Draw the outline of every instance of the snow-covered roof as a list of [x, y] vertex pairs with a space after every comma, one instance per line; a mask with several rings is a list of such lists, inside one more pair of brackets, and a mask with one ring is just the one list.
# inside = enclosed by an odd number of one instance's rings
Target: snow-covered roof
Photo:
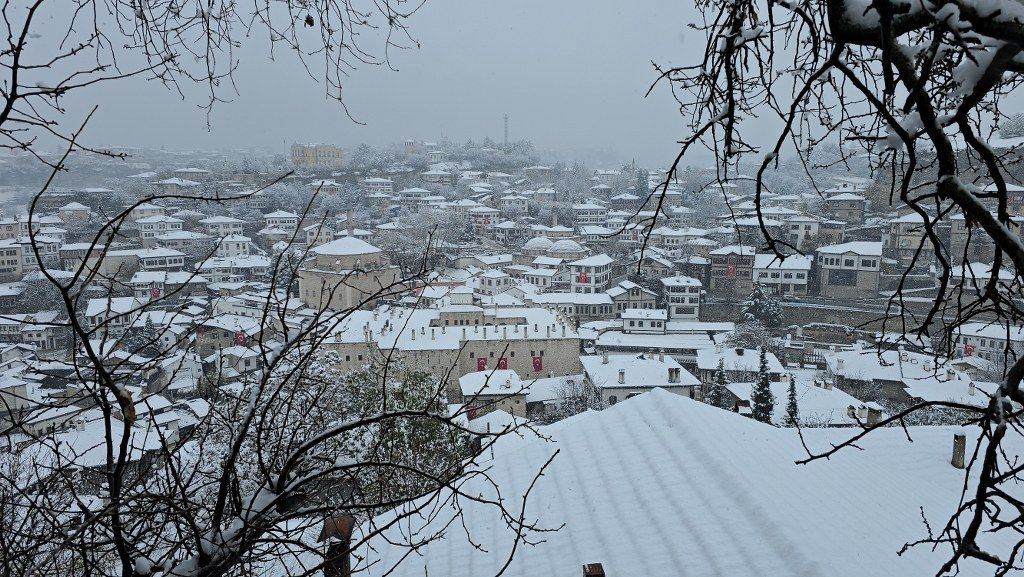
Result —
[[709, 251], [709, 254], [714, 255], [726, 255], [737, 254], [743, 256], [748, 256], [756, 254], [756, 248], [750, 246], [730, 245]]
[[202, 224], [245, 224], [246, 221], [236, 218], [228, 216], [211, 216], [198, 221]]
[[1004, 324], [996, 323], [969, 322], [959, 325], [957, 329], [958, 336], [973, 337], [977, 337], [1001, 340], [1009, 340], [1013, 342], [1024, 342], [1024, 327], [1018, 326], [1012, 326], [1008, 327]]
[[[760, 351], [751, 349], [721, 347], [721, 349], [703, 349], [697, 351], [696, 358], [698, 368], [702, 370], [716, 370], [720, 360], [724, 363], [725, 370], [758, 373], [760, 364]], [[777, 374], [785, 373], [784, 367], [773, 353], [767, 351], [766, 356], [769, 372]]]
[[593, 267], [600, 267], [609, 265], [615, 262], [614, 259], [606, 254], [599, 254], [582, 259], [576, 260], [569, 263], [570, 266]]
[[537, 236], [528, 240], [523, 247], [524, 250], [549, 250], [553, 243], [551, 239], [543, 236]]
[[[487, 474], [460, 486], [462, 494], [519, 499], [528, 492], [526, 515], [537, 526], [557, 530], [525, 536], [534, 544], [511, 553], [516, 534], [489, 503], [441, 496], [429, 517], [414, 515], [358, 550], [354, 570], [379, 577], [400, 562], [394, 577], [434, 575], [473, 577], [500, 573], [514, 577], [579, 575], [582, 564], [601, 562], [607, 575], [710, 577], [728, 575], [917, 575], [933, 573], [946, 557], [927, 547], [913, 547], [899, 554], [904, 543], [928, 536], [920, 512], [943, 517], [963, 491], [963, 472], [950, 466], [951, 427], [910, 427], [911, 442], [900, 427], [876, 430], [854, 449], [806, 466], [793, 463], [807, 454], [794, 430], [777, 428], [657, 389], [601, 411], [586, 413], [541, 429], [553, 442], [507, 437], [486, 463]], [[429, 541], [408, 556], [409, 549], [387, 543], [453, 526], [464, 527], [455, 516], [461, 513], [471, 540], [448, 531], [446, 538]], [[822, 450], [850, 436], [848, 429], [804, 429], [804, 439], [813, 450]], [[967, 560], [958, 567], [962, 575], [991, 574], [991, 568], [980, 561]], [[990, 549], [1006, 544], [1007, 539], [985, 533], [981, 546]], [[375, 519], [379, 528], [395, 517], [390, 513]]]
[[140, 305], [139, 301], [133, 297], [114, 297], [112, 298], [92, 298], [87, 302], [86, 317], [92, 317], [102, 314], [121, 315], [138, 308]]
[[566, 238], [562, 238], [553, 243], [549, 250], [553, 252], [585, 252], [585, 249], [577, 242], [571, 239]]
[[344, 236], [337, 239], [310, 249], [310, 252], [317, 255], [342, 256], [346, 256], [372, 254], [381, 253], [380, 249], [360, 239], [353, 236]]
[[[798, 411], [798, 423], [802, 426], [853, 426], [858, 424], [858, 420], [848, 415], [848, 407], [853, 406], [858, 408], [865, 403], [837, 388], [828, 389], [801, 382], [795, 382], [794, 386], [796, 394]], [[785, 424], [787, 412], [789, 381], [784, 380], [779, 382], [770, 382], [770, 388], [775, 399], [772, 422], [776, 424]], [[741, 400], [750, 401], [754, 383], [730, 383], [726, 387]], [[864, 418], [860, 417], [860, 422], [864, 423]]]
[[652, 320], [667, 320], [667, 309], [650, 309], [628, 308], [621, 311], [621, 318], [625, 320], [633, 319]]
[[697, 279], [691, 277], [680, 275], [668, 277], [660, 279], [662, 284], [665, 286], [677, 287], [682, 286], [692, 286], [701, 287], [702, 283]]
[[807, 255], [793, 255], [789, 256], [783, 260], [779, 260], [777, 256], [773, 254], [760, 254], [755, 255], [753, 267], [755, 269], [790, 270], [803, 271], [807, 271], [811, 269], [813, 265], [813, 256]]
[[298, 218], [297, 214], [287, 211], [282, 210], [278, 210], [264, 215], [264, 218]]
[[882, 242], [858, 241], [853, 241], [839, 244], [824, 246], [817, 249], [817, 253], [836, 255], [851, 254], [855, 254], [859, 256], [876, 256], [880, 257], [882, 254]]
[[528, 388], [514, 370], [499, 370], [495, 369], [469, 373], [459, 378], [460, 390], [464, 396], [473, 396], [477, 395], [484, 396], [521, 394], [528, 392]]
[[[639, 354], [610, 354], [605, 357], [601, 355], [584, 355], [579, 358], [587, 376], [594, 385], [601, 388], [628, 387], [690, 387], [699, 385], [699, 380], [687, 371], [675, 360], [671, 356], [659, 355], [651, 353]], [[680, 377], [678, 382], [669, 382], [669, 369], [679, 369]], [[624, 384], [619, 383], [619, 375], [623, 376]]]
[[866, 200], [865, 197], [851, 192], [845, 192], [830, 196], [825, 199], [827, 201], [862, 201]]
[[193, 187], [201, 185], [197, 182], [177, 177], [173, 177], [159, 181], [154, 184], [161, 185], [172, 185], [184, 187]]

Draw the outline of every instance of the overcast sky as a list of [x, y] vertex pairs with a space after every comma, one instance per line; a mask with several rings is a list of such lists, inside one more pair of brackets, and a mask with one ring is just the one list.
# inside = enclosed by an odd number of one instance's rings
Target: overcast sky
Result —
[[422, 47], [393, 56], [399, 72], [367, 66], [354, 73], [345, 92], [350, 111], [366, 126], [355, 125], [287, 55], [271, 63], [263, 46], [252, 43], [243, 50], [237, 82], [241, 95], [214, 110], [211, 131], [206, 130], [204, 112], [154, 83], [137, 80], [111, 84], [86, 94], [101, 101], [100, 110], [89, 131], [95, 142], [175, 148], [275, 147], [296, 141], [328, 141], [350, 147], [362, 142], [381, 144], [410, 138], [436, 140], [443, 134], [456, 140], [502, 137], [502, 114], [509, 113], [512, 139], [530, 139], [542, 148], [558, 150], [568, 158], [609, 156], [653, 166], [665, 164], [673, 156], [683, 125], [666, 89], [646, 99], [643, 94], [655, 76], [650, 61], [681, 63], [698, 55], [702, 38], [684, 26], [696, 16], [692, 3], [649, 0], [616, 3], [585, 0], [476, 0], [429, 0], [409, 25]]

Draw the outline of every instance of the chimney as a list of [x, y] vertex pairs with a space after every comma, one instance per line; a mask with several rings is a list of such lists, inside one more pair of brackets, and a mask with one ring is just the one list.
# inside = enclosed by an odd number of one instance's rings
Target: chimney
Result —
[[327, 552], [324, 561], [323, 573], [325, 577], [351, 577], [350, 545], [352, 530], [355, 523], [354, 517], [349, 515], [325, 519], [317, 542], [328, 541]]
[[487, 339], [487, 328], [485, 325], [483, 328], [483, 338]]
[[586, 564], [582, 566], [583, 573], [583, 577], [604, 577], [606, 576], [605, 572], [601, 563], [593, 563], [591, 564]]
[[734, 349], [737, 356], [743, 356], [745, 351], [743, 348], [739, 348], [739, 347]]
[[867, 424], [869, 426], [877, 425], [881, 421], [882, 413], [881, 409], [875, 405], [868, 405]]
[[609, 356], [607, 351], [603, 351], [602, 354], [602, 364], [608, 364], [609, 362]]
[[75, 420], [75, 429], [80, 432], [85, 430], [85, 419], [83, 418], [79, 418]]
[[411, 332], [411, 340], [415, 341], [416, 339], [416, 331], [414, 330], [412, 331]]
[[564, 324], [561, 327], [561, 336], [564, 337], [566, 336], [566, 328]]
[[502, 331], [502, 337], [503, 339], [507, 339], [507, 325], [504, 325]]
[[626, 370], [624, 369], [619, 369], [618, 372], [618, 383], [621, 384], [625, 384], [625, 376]]
[[968, 394], [973, 396], [976, 392], [976, 387], [974, 382], [973, 381], [969, 383], [968, 390]]
[[551, 327], [548, 325], [546, 325], [546, 337], [550, 338], [551, 334]]
[[665, 358], [663, 349], [662, 349], [660, 350], [659, 351], [658, 360], [663, 363], [665, 362]]
[[823, 385], [825, 390], [832, 390], [833, 388], [833, 384], [829, 379], [828, 381], [827, 379], [823, 381]]
[[951, 463], [956, 469], [965, 469], [966, 438], [966, 432], [961, 431], [954, 434], [953, 451]]
[[467, 334], [466, 327], [462, 327], [462, 339], [466, 339], [467, 338]]
[[431, 340], [435, 340], [435, 329], [433, 328], [431, 328]]
[[351, 208], [349, 208], [346, 213], [346, 222], [347, 232], [349, 236], [354, 236], [354, 210]]
[[928, 359], [924, 361], [923, 367], [925, 371], [931, 371], [932, 369], [932, 363], [931, 359]]
[[844, 361], [842, 358], [838, 358], [836, 362], [836, 367], [837, 371], [842, 371], [844, 368]]

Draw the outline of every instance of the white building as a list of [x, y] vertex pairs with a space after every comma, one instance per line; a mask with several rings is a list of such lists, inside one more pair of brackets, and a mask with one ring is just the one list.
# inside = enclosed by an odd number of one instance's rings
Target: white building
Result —
[[779, 260], [774, 254], [759, 254], [754, 257], [752, 272], [753, 282], [761, 285], [774, 294], [785, 295], [806, 295], [808, 291], [808, 283], [813, 262], [813, 257], [809, 255], [792, 255], [783, 260]]
[[378, 177], [369, 177], [362, 180], [363, 187], [368, 193], [387, 194], [393, 194], [394, 183], [391, 179]]
[[669, 319], [674, 321], [679, 320], [697, 320], [699, 316], [700, 295], [702, 288], [702, 283], [697, 279], [681, 275], [661, 279]]
[[605, 253], [569, 262], [569, 266], [571, 277], [570, 282], [571, 292], [589, 294], [603, 292], [608, 288], [611, 278], [611, 266], [615, 261]]
[[573, 205], [574, 222], [577, 227], [585, 225], [604, 225], [607, 219], [608, 210], [605, 206], [591, 202], [587, 202]]
[[215, 255], [218, 257], [227, 258], [245, 256], [249, 256], [251, 249], [251, 238], [240, 234], [233, 234], [221, 238], [218, 244]]
[[225, 216], [213, 216], [200, 220], [199, 223], [205, 227], [207, 232], [210, 236], [219, 237], [227, 236], [233, 234], [242, 234], [245, 221], [233, 217]]
[[295, 233], [298, 227], [299, 215], [288, 211], [278, 210], [264, 215], [265, 224], [267, 229], [279, 229], [289, 233]]

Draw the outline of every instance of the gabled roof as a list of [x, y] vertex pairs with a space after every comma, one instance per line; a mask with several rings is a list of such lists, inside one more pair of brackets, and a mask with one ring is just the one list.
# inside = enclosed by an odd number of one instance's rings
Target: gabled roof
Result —
[[615, 262], [616, 260], [606, 254], [600, 254], [592, 256], [586, 258], [573, 261], [568, 264], [571, 266], [600, 267], [609, 265]]
[[860, 256], [881, 256], [882, 252], [882, 242], [857, 241], [839, 244], [824, 246], [817, 249], [817, 253], [834, 255], [853, 254]]
[[[527, 492], [525, 516], [548, 532], [527, 534], [533, 546], [519, 546], [503, 574], [514, 577], [579, 575], [582, 564], [600, 562], [609, 576], [856, 575], [918, 575], [934, 573], [947, 553], [916, 546], [899, 555], [904, 543], [928, 536], [920, 512], [943, 519], [963, 491], [963, 473], [950, 465], [951, 427], [910, 427], [911, 443], [901, 427], [874, 431], [856, 448], [805, 466], [793, 462], [807, 454], [794, 430], [777, 428], [658, 389], [602, 410], [581, 414], [541, 430], [552, 441], [508, 436], [500, 442], [483, 465], [487, 473], [460, 486], [462, 495], [514, 498], [516, 510]], [[515, 535], [491, 505], [468, 499], [453, 499], [445, 492], [426, 516], [413, 515], [358, 550], [354, 573], [380, 577], [401, 561], [393, 576], [474, 577], [499, 573], [510, 555]], [[804, 439], [813, 450], [821, 450], [850, 436], [849, 430], [804, 429]], [[411, 532], [421, 539], [446, 526], [460, 528], [415, 550], [399, 546]], [[964, 576], [991, 574], [991, 568], [978, 561], [966, 561], [958, 568]], [[987, 549], [1003, 546], [1007, 540], [985, 534]], [[394, 519], [394, 513], [375, 518], [378, 528]], [[460, 531], [464, 525], [473, 543]]]

